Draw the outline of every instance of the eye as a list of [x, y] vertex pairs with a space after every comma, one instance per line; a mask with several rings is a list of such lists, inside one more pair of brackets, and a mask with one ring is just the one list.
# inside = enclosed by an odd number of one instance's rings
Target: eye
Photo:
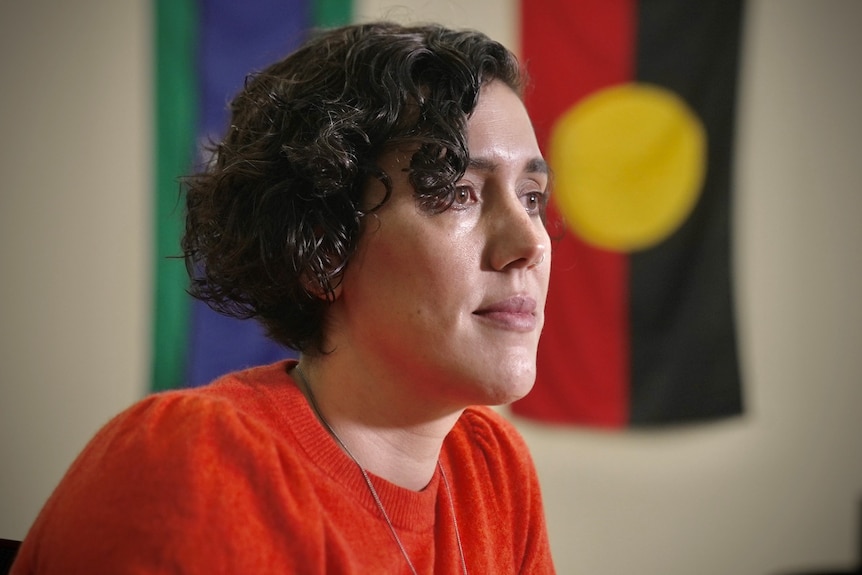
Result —
[[453, 194], [453, 207], [463, 207], [475, 202], [476, 200], [476, 196], [471, 186], [460, 184], [455, 187]]
[[546, 193], [540, 190], [525, 191], [521, 196], [521, 201], [528, 213], [532, 215], [542, 215], [546, 202]]

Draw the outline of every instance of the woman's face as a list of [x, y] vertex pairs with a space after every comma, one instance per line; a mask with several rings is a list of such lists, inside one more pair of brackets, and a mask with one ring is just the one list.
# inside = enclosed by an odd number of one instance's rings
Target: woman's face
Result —
[[[527, 394], [534, 382], [537, 345], [543, 324], [551, 255], [549, 237], [541, 217], [548, 186], [548, 173], [527, 114], [519, 97], [502, 82], [492, 82], [482, 88], [477, 108], [466, 125], [470, 164], [458, 187], [455, 205], [440, 214], [420, 210], [405, 171], [410, 159], [405, 152], [392, 152], [382, 157], [381, 166], [392, 178], [393, 195], [375, 214], [366, 218], [357, 250], [346, 269], [333, 312], [338, 347], [347, 345], [376, 377], [401, 378], [418, 399], [449, 407], [510, 402]], [[383, 195], [383, 185], [374, 180], [366, 191], [370, 201]]]

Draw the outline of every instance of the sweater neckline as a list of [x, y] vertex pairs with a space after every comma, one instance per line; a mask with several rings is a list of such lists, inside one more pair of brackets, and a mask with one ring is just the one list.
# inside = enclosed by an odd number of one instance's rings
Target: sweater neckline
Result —
[[[284, 432], [293, 435], [311, 465], [315, 466], [328, 478], [353, 497], [372, 513], [379, 515], [379, 510], [357, 465], [341, 448], [320, 422], [295, 380], [288, 374], [298, 362], [294, 360], [285, 360], [268, 367], [275, 371], [263, 380], [270, 382], [266, 387], [274, 402], [282, 408], [278, 410]], [[368, 471], [368, 473], [392, 522], [399, 530], [422, 531], [432, 529], [435, 522], [435, 512], [440, 485], [440, 470], [436, 467], [430, 483], [420, 492], [401, 487]]]

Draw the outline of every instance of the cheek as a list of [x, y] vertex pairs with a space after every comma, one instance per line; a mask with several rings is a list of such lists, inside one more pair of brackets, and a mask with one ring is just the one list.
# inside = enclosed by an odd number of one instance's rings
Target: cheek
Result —
[[445, 259], [441, 252], [429, 251], [427, 241], [418, 234], [398, 228], [391, 228], [387, 230], [380, 230], [373, 235], [369, 236], [359, 252], [354, 271], [361, 277], [366, 289], [402, 301], [421, 298], [423, 293], [435, 283], [445, 264]]
[[431, 217], [417, 213], [414, 205], [392, 204], [391, 211], [381, 214], [378, 223], [369, 225], [351, 264], [355, 278], [363, 284], [363, 293], [391, 299], [394, 305], [397, 301], [403, 313], [412, 306], [414, 312], [466, 296], [461, 291], [478, 287], [470, 287], [471, 279], [480, 268], [480, 245], [469, 222], [453, 222], [445, 218], [446, 214]]

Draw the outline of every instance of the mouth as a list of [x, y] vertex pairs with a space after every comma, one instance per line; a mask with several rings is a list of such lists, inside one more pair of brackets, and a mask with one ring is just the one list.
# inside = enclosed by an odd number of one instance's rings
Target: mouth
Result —
[[517, 332], [529, 332], [535, 330], [538, 322], [536, 314], [537, 305], [534, 298], [522, 295], [518, 295], [501, 300], [482, 307], [473, 312], [475, 316], [485, 323], [497, 328]]

